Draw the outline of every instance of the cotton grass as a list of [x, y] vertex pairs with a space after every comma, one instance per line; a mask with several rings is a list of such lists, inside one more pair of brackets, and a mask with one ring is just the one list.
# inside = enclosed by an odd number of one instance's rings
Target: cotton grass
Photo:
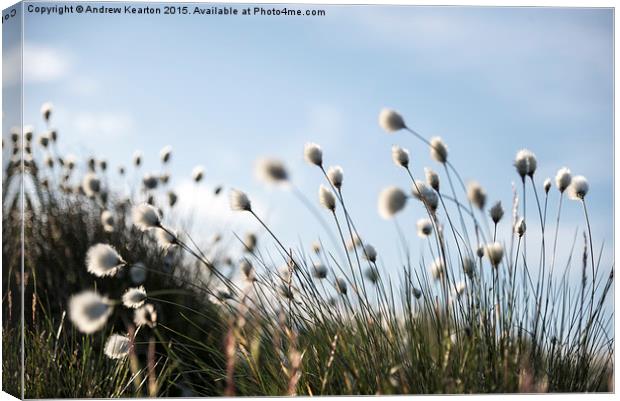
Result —
[[147, 297], [146, 291], [144, 287], [145, 286], [141, 286], [136, 288], [130, 288], [123, 294], [122, 299], [123, 305], [128, 308], [135, 309], [141, 307], [144, 303]]
[[284, 163], [280, 160], [269, 158], [261, 158], [256, 162], [255, 169], [255, 176], [261, 181], [268, 184], [280, 184], [289, 180], [289, 173]]
[[321, 184], [319, 188], [319, 200], [321, 205], [325, 208], [334, 212], [336, 207], [336, 200], [335, 196], [332, 191], [328, 189], [328, 188]]
[[235, 189], [230, 189], [230, 204], [231, 210], [236, 211], [251, 211], [251, 202], [247, 195], [243, 192]]
[[92, 173], [87, 173], [84, 177], [82, 181], [82, 189], [85, 195], [91, 198], [95, 197], [99, 193], [101, 189], [101, 183], [99, 179], [96, 174]]
[[129, 352], [131, 347], [131, 343], [127, 335], [112, 334], [108, 339], [105, 344], [104, 351], [105, 355], [112, 359], [122, 359], [126, 357]]
[[152, 304], [145, 304], [134, 311], [134, 323], [137, 327], [146, 326], [153, 328], [157, 325], [157, 312], [155, 308]]
[[392, 159], [394, 163], [398, 166], [399, 166], [403, 167], [407, 169], [409, 165], [409, 151], [406, 149], [396, 145], [392, 145]]
[[161, 215], [159, 211], [153, 206], [147, 203], [143, 203], [136, 206], [132, 209], [132, 219], [133, 223], [138, 229], [142, 231], [146, 231], [151, 229], [161, 227]]
[[537, 165], [537, 161], [536, 157], [529, 149], [523, 149], [518, 151], [515, 157], [514, 165], [518, 173], [523, 180], [526, 175], [532, 177], [536, 171]]
[[395, 186], [391, 186], [382, 190], [378, 198], [378, 210], [381, 217], [385, 219], [389, 219], [402, 210], [406, 206], [407, 197], [405, 193], [399, 188]]
[[589, 189], [589, 185], [587, 180], [584, 176], [580, 175], [572, 178], [571, 183], [569, 187], [569, 197], [574, 200], [584, 200], [587, 194]]
[[83, 333], [90, 334], [100, 330], [106, 323], [113, 310], [111, 301], [106, 297], [99, 295], [97, 292], [88, 290], [72, 296], [69, 300], [68, 306], [69, 312], [69, 317], [73, 324]]
[[101, 215], [101, 221], [104, 231], [108, 232], [112, 232], [114, 231], [114, 227], [115, 221], [114, 216], [112, 212], [108, 210], [104, 210]]
[[497, 242], [493, 242], [495, 243], [490, 243], [486, 245], [485, 249], [485, 253], [490, 262], [492, 266], [496, 268], [500, 263], [502, 259], [504, 254], [504, 250], [501, 244]]
[[113, 247], [109, 245], [100, 243], [90, 247], [86, 255], [86, 261], [87, 271], [96, 276], [101, 277], [112, 276], [116, 274], [119, 269], [123, 267], [126, 263], [123, 259]]
[[400, 114], [394, 110], [385, 108], [380, 111], [378, 120], [380, 127], [388, 133], [392, 133], [402, 129], [406, 128], [404, 120]]
[[430, 154], [433, 159], [438, 162], [443, 164], [447, 162], [448, 153], [448, 149], [446, 145], [443, 141], [441, 137], [434, 137], [430, 139]]
[[571, 175], [571, 171], [567, 167], [563, 167], [558, 170], [555, 177], [556, 186], [561, 194], [566, 190], [570, 186], [572, 178]]
[[425, 238], [431, 235], [433, 227], [432, 228], [432, 223], [430, 219], [424, 218], [418, 220], [416, 224], [417, 228], [417, 233], [419, 237], [424, 238]]
[[317, 143], [305, 143], [304, 152], [304, 156], [305, 160], [309, 163], [317, 166], [322, 167], [323, 159], [323, 155], [321, 147]]
[[341, 189], [343, 182], [343, 171], [342, 167], [338, 166], [331, 166], [327, 171], [327, 176], [330, 182], [335, 188], [340, 189]]

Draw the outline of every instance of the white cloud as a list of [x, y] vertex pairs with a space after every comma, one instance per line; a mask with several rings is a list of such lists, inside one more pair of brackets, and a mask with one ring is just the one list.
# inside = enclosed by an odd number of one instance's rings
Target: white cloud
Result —
[[2, 61], [5, 66], [3, 77], [4, 82], [15, 84], [20, 83], [20, 69], [22, 66], [22, 56], [23, 58], [23, 83], [35, 83], [48, 82], [60, 79], [68, 75], [71, 69], [72, 63], [72, 57], [69, 52], [61, 49], [45, 46], [33, 43], [26, 43], [23, 48], [23, 53], [19, 47], [8, 50]]
[[77, 112], [71, 119], [71, 123], [76, 132], [80, 135], [81, 138], [105, 137], [106, 140], [115, 139], [131, 133], [134, 127], [134, 122], [129, 114], [122, 112]]

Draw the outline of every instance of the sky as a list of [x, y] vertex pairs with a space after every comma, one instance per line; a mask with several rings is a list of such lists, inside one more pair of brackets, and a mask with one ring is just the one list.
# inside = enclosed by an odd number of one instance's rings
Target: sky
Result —
[[[591, 186], [587, 198], [596, 250], [606, 243], [602, 261], [607, 272], [613, 261], [613, 11], [609, 9], [374, 6], [294, 6], [327, 10], [323, 17], [155, 15], [102, 15], [70, 14], [47, 16], [24, 14], [24, 121], [43, 131], [39, 110], [43, 101], [54, 103], [53, 125], [58, 129], [62, 151], [84, 157], [98, 155], [113, 165], [129, 165], [135, 150], [144, 152], [142, 173], [160, 171], [158, 151], [167, 144], [173, 147], [172, 186], [179, 192], [183, 211], [192, 209], [193, 232], [201, 241], [217, 231], [257, 229], [249, 215], [229, 212], [227, 196], [213, 197], [214, 185], [244, 189], [277, 234], [291, 247], [328, 237], [291, 191], [267, 187], [255, 179], [254, 164], [259, 157], [277, 157], [287, 164], [294, 184], [318, 209], [318, 187], [323, 181], [319, 170], [303, 161], [303, 145], [310, 141], [322, 145], [326, 165], [342, 165], [345, 174], [343, 192], [351, 214], [364, 240], [376, 246], [384, 269], [397, 274], [403, 261], [393, 222], [381, 219], [377, 212], [377, 195], [387, 185], [410, 188], [408, 176], [391, 161], [391, 145], [400, 145], [410, 150], [414, 175], [421, 178], [426, 165], [436, 170], [445, 185], [444, 171], [421, 142], [404, 132], [386, 134], [376, 122], [383, 106], [399, 110], [408, 125], [426, 137], [441, 136], [449, 146], [449, 158], [466, 181], [477, 180], [488, 193], [488, 203], [501, 200], [508, 215], [500, 225], [501, 239], [509, 238], [512, 184], [520, 181], [512, 165], [517, 150], [530, 148], [539, 159], [535, 179], [541, 193], [542, 181], [564, 166], [587, 178]], [[560, 230], [560, 249], [568, 249], [576, 229], [585, 229], [581, 204], [565, 201]], [[422, 206], [412, 201], [398, 218], [414, 255], [420, 255], [421, 242], [415, 235], [415, 222], [425, 215]], [[539, 232], [534, 196], [528, 187], [528, 228], [532, 236]], [[5, 94], [18, 87], [18, 70], [5, 72]], [[195, 165], [205, 166], [205, 182], [193, 186], [190, 176]], [[554, 188], [549, 195], [548, 220], [554, 220], [559, 194]], [[13, 124], [9, 104], [4, 129]], [[6, 50], [5, 57], [17, 57], [15, 47]], [[320, 209], [327, 221], [331, 216]]]

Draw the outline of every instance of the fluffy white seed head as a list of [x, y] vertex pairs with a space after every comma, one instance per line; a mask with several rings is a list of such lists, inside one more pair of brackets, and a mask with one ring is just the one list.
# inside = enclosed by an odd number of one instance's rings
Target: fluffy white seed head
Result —
[[489, 214], [493, 222], [496, 224], [501, 220], [504, 214], [504, 210], [500, 201], [495, 202], [489, 211]]
[[406, 149], [396, 145], [392, 145], [392, 159], [394, 163], [398, 166], [405, 167], [403, 168], [408, 168], [409, 164], [409, 151]]
[[168, 250], [171, 247], [177, 245], [177, 233], [173, 230], [165, 226], [165, 229], [161, 228], [157, 228], [155, 232], [158, 245], [164, 250]]
[[136, 309], [134, 312], [134, 324], [138, 327], [145, 325], [152, 328], [156, 326], [157, 322], [157, 313], [155, 307], [151, 304], [146, 304], [141, 307]]
[[251, 211], [251, 202], [247, 195], [243, 192], [235, 189], [231, 189], [230, 194], [230, 206], [233, 211]]
[[346, 296], [347, 294], [347, 284], [345, 280], [341, 277], [337, 277], [335, 281], [337, 290], [341, 295]]
[[143, 263], [138, 262], [131, 266], [129, 270], [129, 272], [130, 278], [133, 284], [138, 285], [143, 283], [146, 279], [147, 274], [147, 270]]
[[134, 225], [139, 229], [143, 231], [159, 227], [161, 224], [161, 215], [159, 211], [153, 206], [147, 203], [143, 203], [133, 207], [132, 212], [132, 220]]
[[572, 178], [571, 173], [571, 172], [568, 168], [564, 167], [560, 169], [559, 169], [556, 175], [555, 179], [556, 185], [561, 194], [562, 193], [570, 186]]
[[277, 184], [289, 181], [289, 174], [285, 165], [282, 161], [270, 158], [262, 158], [257, 161], [255, 167], [255, 176], [261, 181], [268, 184]]
[[159, 183], [159, 176], [156, 174], [146, 173], [143, 177], [142, 181], [143, 185], [146, 190], [151, 190], [156, 189]]
[[86, 255], [86, 264], [88, 272], [99, 277], [112, 276], [116, 274], [119, 269], [123, 267], [126, 263], [114, 248], [109, 245], [100, 243], [90, 247]]
[[131, 345], [129, 338], [125, 335], [116, 334], [112, 334], [107, 340], [105, 345], [104, 350], [105, 355], [112, 359], [122, 359], [126, 357], [130, 351]]
[[523, 149], [518, 151], [515, 157], [514, 165], [518, 173], [522, 179], [527, 175], [532, 177], [536, 170], [537, 166], [537, 160], [535, 155], [529, 149]]
[[162, 163], [167, 163], [171, 160], [172, 152], [172, 147], [170, 146], [166, 146], [160, 150], [160, 158]]
[[583, 176], [579, 175], [572, 178], [571, 183], [569, 187], [569, 197], [574, 200], [583, 200], [588, 192], [589, 186], [587, 179]]
[[378, 202], [378, 210], [381, 217], [385, 219], [389, 219], [404, 208], [406, 204], [407, 198], [406, 194], [399, 188], [394, 186], [390, 186], [382, 190], [379, 195]]
[[354, 251], [354, 249], [362, 245], [362, 242], [360, 237], [355, 233], [353, 233], [352, 238], [347, 240], [346, 243], [346, 249], [349, 251]]
[[436, 191], [439, 191], [440, 187], [439, 177], [437, 173], [433, 170], [427, 167], [425, 167], [424, 172], [425, 170], [425, 174], [426, 182], [430, 187]]
[[485, 249], [485, 253], [493, 267], [497, 267], [503, 258], [504, 250], [501, 244], [497, 242], [493, 242], [495, 243], [490, 243], [486, 245]]
[[135, 288], [130, 288], [123, 294], [122, 299], [123, 305], [128, 308], [132, 308], [133, 309], [141, 307], [144, 303], [147, 297], [146, 291], [144, 287], [140, 286]]
[[325, 265], [324, 265], [320, 263], [315, 263], [313, 266], [313, 272], [312, 272], [314, 277], [319, 279], [323, 279], [327, 277], [328, 271]]
[[526, 230], [526, 224], [524, 219], [523, 218], [519, 218], [519, 219], [516, 223], [514, 229], [515, 233], [520, 237], [521, 237], [525, 234]]
[[417, 224], [417, 233], [419, 237], [424, 238], [425, 238], [431, 235], [433, 229], [432, 224], [432, 222], [427, 218], [422, 218], [417, 221], [416, 226]]
[[140, 151], [135, 151], [132, 158], [133, 160], [133, 164], [137, 167], [139, 167], [142, 163], [142, 157], [143, 159], [142, 152]]
[[114, 231], [114, 227], [115, 221], [114, 216], [112, 212], [108, 210], [104, 210], [101, 215], [101, 221], [104, 231], [108, 232], [112, 232]]
[[96, 174], [92, 173], [87, 173], [84, 177], [82, 181], [82, 188], [86, 196], [93, 197], [99, 193], [101, 189], [101, 183], [99, 179]]
[[322, 166], [323, 160], [323, 156], [321, 147], [315, 143], [306, 143], [304, 150], [304, 157], [307, 162], [314, 165], [318, 166]]
[[335, 188], [339, 189], [342, 187], [343, 181], [343, 171], [342, 167], [338, 166], [330, 166], [327, 172], [328, 179]]
[[448, 155], [448, 150], [446, 145], [440, 137], [433, 137], [430, 141], [430, 154], [433, 159], [440, 163], [446, 163]]
[[365, 258], [371, 262], [376, 262], [377, 256], [377, 252], [375, 248], [370, 244], [365, 244], [364, 249], [364, 254]]
[[415, 179], [411, 189], [413, 197], [421, 201], [425, 206], [429, 208], [431, 212], [435, 212], [437, 209], [439, 200], [437, 193], [428, 186], [423, 182]]
[[112, 304], [108, 298], [104, 297], [93, 291], [88, 290], [72, 296], [69, 300], [68, 306], [69, 312], [69, 317], [73, 324], [83, 333], [90, 334], [100, 330], [106, 323], [113, 310]]
[[50, 102], [45, 102], [41, 107], [41, 113], [43, 118], [45, 122], [49, 122], [50, 119], [52, 114], [53, 108], [53, 104]]
[[445, 268], [443, 261], [440, 257], [437, 257], [433, 262], [430, 269], [432, 274], [433, 278], [437, 280], [438, 279], [444, 274]]
[[473, 181], [467, 184], [467, 195], [470, 202], [479, 209], [483, 210], [486, 203], [486, 193], [478, 182]]
[[253, 252], [256, 247], [257, 243], [257, 236], [253, 233], [250, 232], [245, 234], [243, 242], [245, 249], [249, 252]]
[[201, 166], [196, 166], [192, 171], [192, 179], [197, 183], [201, 181], [203, 179], [204, 175], [204, 168]]
[[335, 196], [332, 191], [323, 185], [320, 185], [319, 192], [319, 200], [322, 206], [331, 211], [335, 211], [336, 205], [336, 200]]
[[543, 184], [543, 187], [546, 194], [548, 193], [552, 185], [551, 180], [550, 178], [546, 178]]
[[380, 111], [378, 120], [380, 127], [388, 133], [392, 133], [402, 129], [406, 128], [405, 122], [401, 115], [397, 112], [387, 108], [385, 108]]

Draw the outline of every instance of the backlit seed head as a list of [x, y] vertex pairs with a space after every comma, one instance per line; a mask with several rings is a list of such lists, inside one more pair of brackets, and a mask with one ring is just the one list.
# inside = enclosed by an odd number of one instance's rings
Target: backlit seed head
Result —
[[352, 233], [352, 238], [347, 240], [346, 243], [346, 249], [349, 251], [354, 251], [354, 249], [362, 245], [362, 242], [360, 237], [355, 233]]
[[345, 280], [341, 277], [337, 277], [335, 281], [337, 290], [341, 295], [346, 296], [347, 294], [347, 284]]
[[122, 302], [125, 307], [135, 309], [141, 307], [144, 303], [147, 297], [146, 291], [144, 287], [140, 286], [135, 288], [129, 288], [122, 296]]
[[336, 205], [336, 200], [335, 196], [332, 191], [323, 185], [321, 185], [319, 189], [319, 200], [322, 206], [331, 211], [335, 211]]
[[484, 256], [485, 252], [485, 247], [483, 245], [479, 245], [476, 250], [476, 255], [480, 258], [482, 258]]
[[416, 224], [417, 226], [417, 233], [419, 237], [424, 238], [425, 238], [431, 235], [433, 227], [432, 226], [432, 222], [427, 218], [423, 218], [418, 220]]
[[95, 197], [99, 193], [101, 189], [101, 183], [99, 179], [96, 174], [92, 173], [87, 173], [84, 177], [82, 181], [82, 189], [85, 195], [91, 198]]
[[243, 243], [245, 248], [249, 253], [253, 252], [256, 247], [257, 243], [257, 238], [255, 234], [253, 233], [246, 233], [244, 239]]
[[196, 166], [192, 171], [192, 179], [197, 183], [198, 183], [203, 179], [204, 175], [204, 168], [201, 166]]
[[399, 188], [394, 186], [390, 186], [382, 190], [378, 198], [378, 209], [380, 216], [385, 219], [389, 219], [393, 217], [396, 213], [400, 212], [406, 205], [407, 197], [405, 193]]
[[168, 203], [170, 207], [174, 207], [178, 200], [178, 197], [175, 192], [171, 191], [170, 190], [167, 194], [168, 198]]
[[437, 210], [439, 200], [437, 193], [423, 182], [419, 180], [414, 180], [414, 182], [412, 185], [412, 193], [413, 197], [419, 200], [433, 213]]
[[34, 134], [34, 127], [30, 125], [26, 125], [23, 129], [24, 129], [24, 138], [26, 142], [31, 142], [33, 138]]
[[561, 194], [562, 193], [570, 186], [572, 178], [571, 173], [569, 169], [565, 167], [559, 169], [556, 175], [555, 179], [556, 185]]
[[377, 254], [377, 252], [373, 245], [367, 244], [365, 244], [364, 249], [364, 254], [365, 258], [371, 262], [376, 262]]
[[314, 241], [311, 246], [314, 253], [318, 255], [321, 251], [321, 245], [319, 241]]
[[396, 145], [392, 145], [392, 158], [394, 163], [398, 166], [405, 167], [403, 168], [408, 168], [409, 164], [409, 151], [406, 149]]
[[485, 250], [486, 255], [490, 262], [493, 267], [497, 268], [501, 261], [503, 257], [504, 251], [502, 245], [497, 242], [493, 242], [495, 243], [490, 243], [486, 245]]
[[134, 166], [139, 167], [142, 163], [142, 152], [140, 151], [135, 151], [133, 155], [133, 162]]
[[151, 304], [146, 304], [139, 308], [134, 311], [134, 324], [138, 327], [145, 325], [151, 328], [155, 327], [157, 323], [157, 313], [155, 307]]
[[380, 127], [388, 133], [392, 133], [402, 129], [406, 128], [405, 122], [401, 115], [397, 112], [387, 108], [385, 108], [380, 111], [378, 120]]
[[443, 261], [440, 257], [437, 257], [433, 262], [430, 267], [431, 273], [434, 279], [438, 280], [444, 273], [445, 271], [445, 267]]
[[523, 218], [519, 218], [515, 225], [514, 230], [516, 234], [520, 237], [521, 237], [525, 234], [526, 230], [526, 224], [524, 219]]
[[160, 150], [160, 158], [162, 163], [166, 164], [167, 163], [171, 160], [172, 152], [172, 147], [170, 146], [166, 146]]
[[101, 329], [106, 323], [113, 310], [112, 303], [107, 297], [104, 297], [93, 291], [88, 290], [75, 295], [70, 298], [68, 303], [69, 317], [72, 322], [78, 329], [81, 333], [91, 334]]
[[440, 163], [446, 163], [448, 155], [448, 151], [447, 147], [443, 141], [440, 137], [433, 137], [430, 141], [430, 154], [433, 159]]
[[101, 222], [105, 232], [113, 232], [114, 230], [114, 216], [112, 212], [108, 210], [104, 210], [101, 215]]
[[284, 163], [280, 160], [268, 158], [262, 158], [257, 161], [255, 167], [255, 176], [261, 181], [268, 184], [277, 184], [285, 182], [289, 180], [289, 174]]
[[128, 355], [131, 348], [131, 343], [128, 337], [124, 335], [112, 334], [108, 339], [105, 344], [104, 351], [105, 355], [112, 359], [123, 359]]
[[324, 264], [317, 263], [313, 265], [313, 272], [312, 272], [314, 277], [319, 279], [323, 279], [327, 277], [328, 271]]
[[343, 169], [339, 166], [333, 166], [328, 168], [327, 174], [328, 178], [331, 183], [335, 188], [339, 189], [342, 187], [343, 179]]
[[425, 174], [426, 182], [430, 187], [436, 191], [439, 191], [440, 187], [439, 177], [437, 173], [431, 169], [427, 167], [425, 167], [424, 172], [425, 170]]
[[109, 245], [100, 243], [90, 247], [86, 255], [86, 266], [88, 272], [99, 277], [112, 276], [116, 274], [119, 269], [123, 267], [126, 263], [123, 259], [113, 247]]
[[133, 223], [139, 230], [144, 231], [154, 228], [160, 227], [161, 223], [161, 215], [158, 209], [147, 203], [143, 203], [133, 207], [132, 212], [132, 217]]
[[552, 183], [550, 178], [546, 178], [543, 184], [543, 186], [544, 190], [547, 195], [551, 187]]
[[143, 185], [146, 190], [151, 190], [156, 189], [159, 183], [159, 177], [155, 174], [145, 174], [142, 179]]
[[41, 107], [41, 113], [43, 118], [46, 123], [50, 120], [52, 114], [53, 108], [53, 104], [49, 102], [45, 102]]
[[515, 158], [514, 165], [518, 173], [522, 179], [527, 175], [532, 177], [536, 170], [537, 166], [537, 161], [535, 156], [529, 149], [523, 149], [518, 151]]
[[473, 181], [468, 184], [467, 189], [467, 195], [470, 202], [479, 209], [483, 211], [486, 201], [486, 193], [479, 183]]
[[251, 211], [251, 202], [247, 195], [243, 192], [235, 189], [230, 189], [230, 206], [233, 211]]
[[376, 266], [369, 266], [364, 272], [365, 277], [372, 283], [375, 284], [378, 282], [379, 278], [379, 272]]
[[177, 238], [178, 236], [176, 232], [169, 228], [166, 227], [162, 228], [157, 228], [155, 232], [158, 245], [164, 250], [167, 251], [171, 247], [177, 245]]
[[306, 143], [304, 150], [304, 157], [307, 162], [314, 165], [318, 166], [322, 166], [323, 160], [323, 156], [321, 147], [315, 143]]
[[501, 220], [504, 214], [504, 210], [502, 206], [501, 201], [497, 201], [489, 210], [489, 214], [493, 222], [496, 224]]
[[587, 179], [583, 176], [579, 175], [572, 178], [571, 183], [569, 187], [569, 197], [574, 200], [583, 200], [588, 192], [589, 186]]

